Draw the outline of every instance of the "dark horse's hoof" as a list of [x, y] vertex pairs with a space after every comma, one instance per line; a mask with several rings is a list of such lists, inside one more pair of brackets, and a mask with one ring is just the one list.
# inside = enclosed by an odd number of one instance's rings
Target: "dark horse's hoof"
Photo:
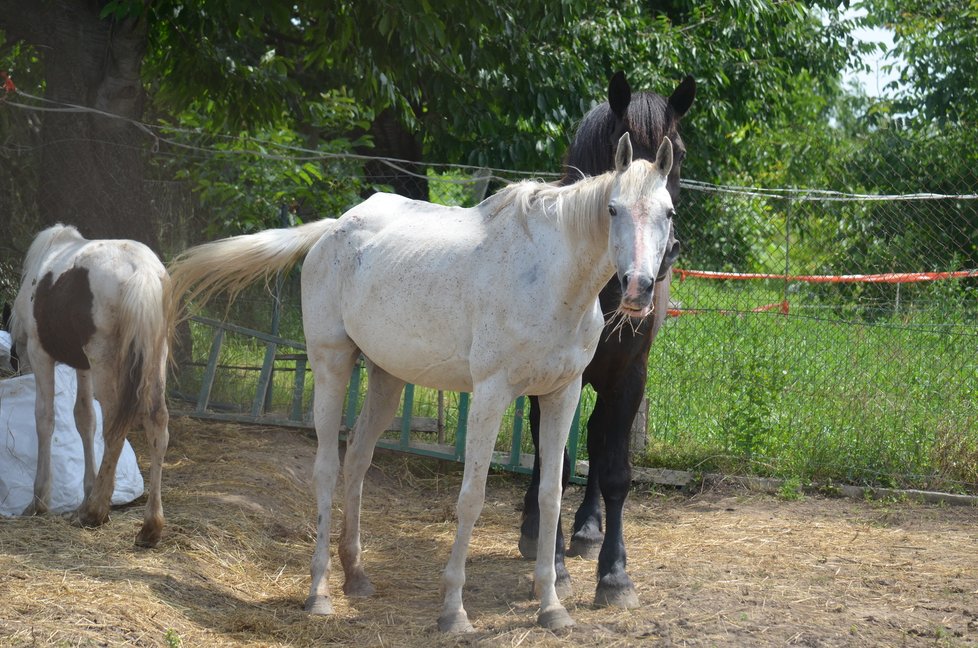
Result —
[[573, 534], [566, 555], [573, 557], [578, 556], [588, 560], [597, 560], [603, 543], [604, 535], [598, 530], [585, 527]]
[[616, 576], [609, 574], [600, 579], [595, 594], [594, 604], [599, 607], [613, 607], [631, 609], [639, 607], [640, 603], [633, 584], [627, 574], [622, 572]]
[[528, 537], [527, 535], [521, 534], [518, 545], [519, 550], [523, 558], [527, 560], [536, 560], [537, 543], [537, 539]]

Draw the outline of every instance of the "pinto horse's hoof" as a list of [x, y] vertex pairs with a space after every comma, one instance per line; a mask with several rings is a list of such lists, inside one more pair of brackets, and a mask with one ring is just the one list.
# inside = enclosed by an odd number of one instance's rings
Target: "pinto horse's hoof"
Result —
[[458, 611], [441, 615], [438, 620], [438, 629], [442, 632], [457, 634], [469, 633], [474, 632], [474, 628], [469, 621], [466, 613], [463, 609]]
[[48, 510], [47, 506], [37, 500], [33, 500], [23, 511], [21, 515], [25, 517], [29, 517], [46, 514]]
[[93, 528], [101, 526], [109, 521], [109, 516], [107, 512], [103, 513], [93, 511], [83, 506], [70, 515], [70, 523], [75, 526], [85, 528]]
[[140, 547], [147, 548], [152, 548], [157, 546], [161, 540], [162, 534], [163, 523], [162, 519], [153, 519], [144, 523], [135, 540], [135, 544]]
[[523, 558], [527, 560], [536, 560], [537, 540], [521, 533], [518, 546], [520, 552]]
[[329, 597], [318, 595], [310, 595], [306, 600], [304, 606], [304, 610], [311, 615], [320, 615], [324, 616], [333, 614], [334, 610]]
[[556, 606], [539, 612], [537, 621], [539, 625], [550, 630], [558, 630], [575, 626], [575, 622], [563, 606]]

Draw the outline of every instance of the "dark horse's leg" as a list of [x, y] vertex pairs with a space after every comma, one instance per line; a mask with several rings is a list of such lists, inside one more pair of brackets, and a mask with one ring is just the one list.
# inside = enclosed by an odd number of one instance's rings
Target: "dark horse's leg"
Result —
[[[634, 587], [626, 572], [626, 555], [622, 530], [622, 518], [624, 503], [630, 489], [631, 469], [629, 450], [631, 427], [645, 390], [649, 349], [666, 315], [671, 274], [667, 276], [654, 287], [654, 314], [633, 328], [628, 322], [619, 328], [608, 322], [594, 357], [584, 373], [584, 382], [592, 385], [597, 393], [597, 401], [587, 425], [590, 468], [584, 499], [576, 515], [569, 554], [598, 558], [598, 582], [595, 604], [633, 607], [639, 604]], [[538, 521], [537, 490], [539, 471], [535, 460], [533, 477], [525, 498], [519, 550], [527, 557], [535, 556]], [[613, 312], [620, 298], [617, 282], [611, 281], [602, 292], [600, 298], [604, 312]], [[562, 533], [558, 526], [557, 550], [558, 574], [565, 573]], [[536, 445], [539, 414], [531, 397], [530, 429]], [[602, 534], [601, 495], [604, 499], [607, 520], [606, 533]], [[564, 466], [565, 487], [569, 472], [569, 461], [565, 449]]]
[[[530, 484], [524, 498], [519, 549], [525, 559], [535, 559], [539, 525], [539, 511], [538, 492], [540, 480], [540, 459], [538, 451], [534, 457], [534, 461]], [[570, 594], [570, 576], [565, 565], [565, 554], [561, 520], [558, 518], [556, 541], [555, 565], [557, 574], [557, 594], [562, 598]], [[538, 448], [540, 413], [538, 401], [535, 396], [530, 396], [530, 425], [534, 448]], [[565, 447], [563, 455], [562, 480], [562, 487], [565, 491], [569, 481], [570, 469], [569, 458]]]

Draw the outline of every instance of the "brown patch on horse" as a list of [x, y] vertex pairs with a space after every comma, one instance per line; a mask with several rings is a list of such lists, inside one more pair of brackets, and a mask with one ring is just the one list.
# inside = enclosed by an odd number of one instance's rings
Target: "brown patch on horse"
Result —
[[34, 295], [33, 312], [42, 348], [56, 361], [66, 364], [76, 369], [90, 370], [90, 363], [82, 348], [93, 336], [96, 329], [93, 319], [93, 303], [94, 297], [89, 284], [89, 272], [87, 268], [74, 267], [63, 273], [55, 282], [50, 271], [39, 282]]

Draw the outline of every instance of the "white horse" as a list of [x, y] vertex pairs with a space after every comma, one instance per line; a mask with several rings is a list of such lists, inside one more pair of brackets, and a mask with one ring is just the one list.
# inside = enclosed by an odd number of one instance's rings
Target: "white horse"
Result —
[[474, 392], [468, 419], [463, 480], [457, 503], [458, 531], [443, 578], [444, 602], [438, 625], [442, 631], [463, 632], [473, 630], [462, 604], [465, 560], [472, 531], [483, 506], [487, 473], [504, 409], [520, 394], [540, 395], [541, 431], [540, 541], [535, 570], [535, 589], [542, 602], [537, 622], [553, 630], [574, 624], [555, 591], [554, 549], [561, 490], [561, 458], [581, 388], [581, 373], [593, 355], [604, 322], [596, 295], [616, 271], [624, 286], [621, 312], [640, 317], [650, 312], [653, 284], [668, 242], [672, 204], [665, 183], [672, 165], [672, 145], [664, 139], [654, 164], [633, 158], [627, 133], [617, 144], [615, 171], [565, 187], [529, 182], [512, 185], [472, 209], [450, 208], [378, 193], [336, 219], [230, 238], [189, 249], [170, 264], [175, 308], [181, 294], [202, 303], [225, 288], [234, 294], [257, 280], [288, 267], [306, 255], [301, 276], [303, 323], [315, 384], [314, 418], [319, 443], [314, 468], [319, 517], [306, 609], [313, 614], [332, 614], [328, 582], [331, 509], [339, 466], [338, 433], [345, 387], [359, 354], [368, 359], [369, 390], [346, 452], [344, 522], [338, 551], [345, 574], [344, 593], [364, 597], [375, 591], [361, 562], [360, 513], [363, 481], [376, 441], [394, 415], [405, 381], [445, 390]]
[[[98, 526], [107, 522], [117, 463], [130, 427], [141, 419], [151, 452], [150, 487], [143, 525], [136, 538], [137, 545], [151, 547], [160, 541], [164, 521], [160, 494], [162, 465], [169, 438], [165, 387], [169, 326], [164, 319], [168, 312], [169, 278], [162, 263], [146, 245], [130, 240], [87, 240], [72, 226], [56, 225], [39, 233], [29, 248], [24, 264], [21, 286], [14, 303], [11, 332], [22, 372], [34, 371], [36, 383], [35, 409], [38, 449], [33, 499], [23, 515], [44, 514], [49, 508], [51, 489], [51, 441], [54, 424], [54, 365], [61, 362], [76, 369], [78, 390], [73, 415], [83, 443], [85, 466], [84, 486], [85, 497], [72, 520], [82, 526]], [[97, 475], [93, 443], [96, 424], [92, 398], [99, 399], [106, 421], [103, 430], [105, 449]]]

